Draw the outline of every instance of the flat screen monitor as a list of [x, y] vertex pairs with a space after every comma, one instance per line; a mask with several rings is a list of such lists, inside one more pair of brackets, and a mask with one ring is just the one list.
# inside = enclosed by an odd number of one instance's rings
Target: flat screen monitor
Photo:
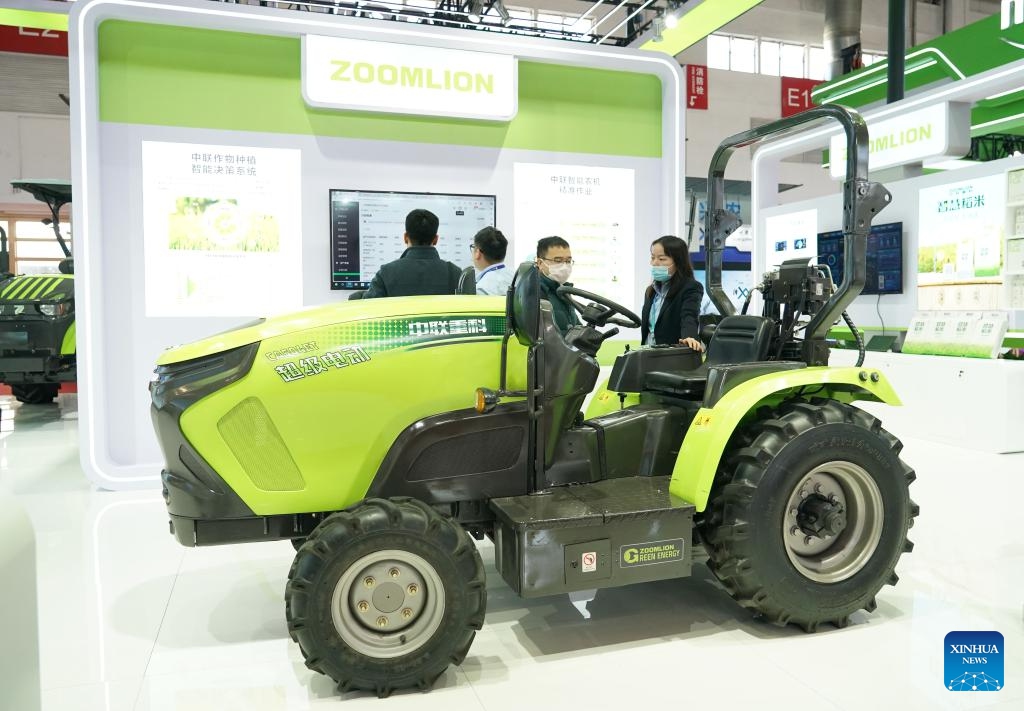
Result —
[[[867, 240], [867, 278], [862, 295], [896, 294], [903, 294], [903, 227], [901, 222], [873, 225]], [[818, 263], [829, 266], [835, 285], [841, 284], [844, 276], [844, 251], [845, 243], [842, 231], [831, 231], [818, 234]]]
[[484, 227], [495, 225], [496, 197], [491, 195], [446, 194], [332, 189], [330, 193], [331, 256], [331, 290], [365, 290], [381, 265], [399, 258], [406, 247], [402, 238], [405, 231], [405, 218], [411, 210], [421, 208], [433, 212], [439, 219], [437, 250], [442, 258], [465, 268], [472, 263], [469, 248], [476, 233]]

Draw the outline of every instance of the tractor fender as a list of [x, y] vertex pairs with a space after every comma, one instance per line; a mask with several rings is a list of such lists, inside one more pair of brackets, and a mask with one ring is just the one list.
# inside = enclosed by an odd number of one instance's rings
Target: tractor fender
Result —
[[76, 323], [74, 320], [70, 325], [65, 333], [60, 351], [61, 355], [76, 355]]
[[713, 483], [728, 442], [737, 428], [762, 405], [773, 405], [806, 389], [806, 397], [824, 397], [849, 403], [859, 400], [869, 400], [894, 405], [902, 404], [886, 377], [876, 369], [859, 367], [815, 367], [803, 369], [782, 371], [761, 376], [737, 386], [724, 395], [713, 407], [700, 409], [691, 423], [678, 454], [670, 483], [670, 494], [694, 504], [699, 512], [706, 508]]

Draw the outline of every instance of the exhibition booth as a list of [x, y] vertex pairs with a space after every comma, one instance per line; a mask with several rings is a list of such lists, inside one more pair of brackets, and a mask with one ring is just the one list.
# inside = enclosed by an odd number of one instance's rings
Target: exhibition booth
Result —
[[477, 228], [494, 223], [511, 236], [510, 260], [532, 259], [538, 237], [559, 234], [573, 244], [575, 283], [638, 309], [650, 236], [671, 233], [679, 225], [684, 124], [679, 66], [671, 58], [633, 51], [506, 37], [407, 23], [393, 23], [198, 1], [161, 5], [125, 0], [104, 0], [73, 8], [71, 54], [76, 225], [83, 236], [79, 250], [80, 392], [83, 466], [90, 480], [105, 488], [158, 485], [161, 458], [149, 419], [148, 381], [163, 350], [268, 315], [345, 299], [352, 289], [364, 288], [379, 265], [401, 255], [401, 221], [411, 207], [429, 207], [441, 216], [439, 252], [462, 267], [470, 265], [468, 246]]

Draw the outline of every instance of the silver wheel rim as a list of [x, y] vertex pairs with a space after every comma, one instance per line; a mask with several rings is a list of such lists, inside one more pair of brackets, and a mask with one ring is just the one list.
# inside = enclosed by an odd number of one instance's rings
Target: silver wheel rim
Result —
[[[847, 461], [834, 461], [820, 465], [801, 478], [789, 497], [783, 523], [782, 534], [789, 560], [804, 577], [819, 583], [835, 583], [849, 578], [863, 569], [875, 552], [881, 539], [884, 508], [880, 491], [876, 483], [864, 468]], [[847, 527], [836, 536], [821, 538], [809, 536], [797, 524], [798, 508], [803, 500], [813, 494], [835, 499], [845, 510]]]
[[425, 644], [439, 628], [445, 610], [444, 591], [441, 579], [432, 565], [418, 555], [405, 551], [392, 549], [379, 551], [361, 558], [346, 570], [336, 584], [332, 597], [332, 619], [338, 634], [357, 653], [376, 658], [392, 658], [408, 654]]

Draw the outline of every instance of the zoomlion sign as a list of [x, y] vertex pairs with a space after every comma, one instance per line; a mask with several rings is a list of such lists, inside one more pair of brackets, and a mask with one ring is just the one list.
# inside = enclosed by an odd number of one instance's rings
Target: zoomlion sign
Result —
[[305, 101], [311, 106], [363, 111], [510, 121], [517, 113], [517, 61], [514, 56], [421, 46], [310, 35], [303, 36], [302, 84]]
[[[878, 121], [868, 120], [869, 138], [869, 167], [871, 171], [904, 164], [918, 163], [931, 158], [949, 157], [960, 158], [970, 150], [970, 107], [965, 104], [943, 103], [908, 112], [889, 119]], [[833, 178], [842, 179], [846, 175], [846, 134], [832, 136], [830, 144], [830, 173]]]

